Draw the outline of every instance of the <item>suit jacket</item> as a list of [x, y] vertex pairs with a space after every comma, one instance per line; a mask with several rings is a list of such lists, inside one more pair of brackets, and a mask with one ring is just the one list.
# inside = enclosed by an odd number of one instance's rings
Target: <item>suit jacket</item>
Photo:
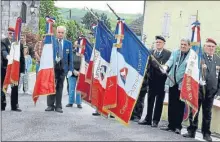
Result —
[[[220, 68], [220, 59], [217, 55], [213, 55], [213, 59], [210, 63], [208, 60], [208, 58], [206, 54], [203, 54], [202, 56], [202, 60], [203, 60], [207, 67], [208, 68], [204, 70], [204, 72], [206, 83], [205, 90], [206, 88], [206, 95], [211, 96], [209, 97], [214, 97], [217, 93], [219, 96], [220, 92], [220, 69], [216, 69], [219, 68]], [[202, 90], [202, 86], [200, 86], [201, 91]], [[202, 67], [201, 68], [202, 70]]]
[[[147, 75], [145, 75], [145, 79], [147, 79], [148, 80], [149, 90], [151, 90], [155, 92], [161, 91], [162, 90], [163, 92], [164, 88], [164, 87], [167, 76], [160, 71], [159, 67], [154, 60], [150, 57], [148, 66], [147, 71]], [[160, 64], [164, 65], [168, 60], [171, 54], [172, 53], [168, 50], [164, 49], [163, 50], [160, 54], [159, 57], [156, 57], [155, 55], [156, 51], [155, 50], [151, 51], [153, 55]]]
[[[70, 41], [63, 39], [63, 58], [61, 62], [62, 62], [64, 71], [66, 74], [69, 71], [73, 71], [73, 58], [72, 43]], [[54, 58], [54, 62], [56, 63], [55, 59], [56, 59], [57, 54], [59, 50], [59, 46], [58, 39], [56, 38], [54, 38], [54, 52], [53, 56]]]
[[[174, 80], [174, 72], [176, 67], [176, 84], [178, 84], [179, 91], [180, 90], [181, 90], [183, 78], [185, 73], [186, 68], [188, 59], [189, 57], [189, 55], [192, 50], [191, 48], [188, 53], [182, 63], [180, 65], [180, 61], [179, 63], [181, 56], [181, 52], [178, 48], [178, 50], [173, 51], [169, 59], [166, 63], [165, 66], [166, 64], [169, 68], [169, 73], [168, 73], [173, 80]], [[166, 80], [165, 86], [165, 90], [167, 90], [170, 88], [168, 87], [173, 87], [175, 85], [168, 77]]]
[[[8, 61], [6, 57], [7, 57], [8, 54], [9, 56], [10, 51], [10, 47], [11, 45], [8, 38], [4, 38], [6, 39], [2, 39], [1, 44], [1, 63], [2, 61], [1, 65], [1, 69], [2, 68], [6, 69], [7, 67]], [[20, 44], [20, 54], [21, 52], [20, 57], [20, 73], [24, 73], [25, 71], [25, 61], [23, 49], [23, 44]]]

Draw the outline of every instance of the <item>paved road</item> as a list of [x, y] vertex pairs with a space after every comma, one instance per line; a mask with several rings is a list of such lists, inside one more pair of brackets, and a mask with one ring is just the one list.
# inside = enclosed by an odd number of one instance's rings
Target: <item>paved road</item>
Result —
[[[95, 110], [88, 105], [83, 103], [83, 108], [81, 109], [76, 108], [76, 106], [69, 108], [63, 107], [64, 113], [50, 112], [45, 112], [44, 110], [46, 107], [46, 97], [40, 97], [36, 106], [34, 106], [31, 95], [25, 94], [19, 94], [19, 102], [20, 108], [24, 111], [20, 112], [14, 112], [10, 111], [10, 107], [7, 105], [6, 111], [2, 112], [2, 137], [1, 135], [2, 141], [77, 141], [81, 140], [86, 141], [111, 141], [109, 140], [118, 141], [183, 141], [195, 141], [195, 139], [187, 139], [183, 137], [172, 132], [167, 132], [163, 131], [158, 128], [152, 128], [149, 126], [141, 126], [136, 123], [132, 122], [127, 128], [121, 124], [114, 119], [110, 118], [108, 119], [101, 117], [92, 116], [91, 114]], [[68, 95], [66, 95], [66, 91], [64, 91], [63, 99], [62, 101], [64, 107], [68, 100]], [[33, 88], [34, 77], [32, 77], [31, 81], [31, 85]], [[8, 104], [10, 99], [11, 98], [7, 97]], [[162, 121], [161, 124], [165, 124], [167, 122]]]

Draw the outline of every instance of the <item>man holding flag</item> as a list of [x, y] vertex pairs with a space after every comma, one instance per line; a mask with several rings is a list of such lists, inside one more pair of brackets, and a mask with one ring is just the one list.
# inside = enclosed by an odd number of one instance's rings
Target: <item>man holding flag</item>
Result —
[[[11, 66], [15, 61], [14, 60], [14, 55], [12, 56], [11, 57], [10, 52], [11, 48], [16, 48], [19, 46], [12, 46], [13, 38], [14, 36], [16, 40], [20, 40], [19, 39], [20, 31], [21, 30], [20, 28], [16, 28], [16, 32], [14, 28], [10, 27], [8, 29], [8, 37], [4, 39], [2, 39], [1, 44], [1, 110], [4, 111], [6, 106], [6, 95], [4, 91], [3, 93], [3, 85], [5, 85], [4, 80], [5, 82], [7, 72], [9, 72], [8, 63], [10, 59], [12, 62]], [[11, 88], [11, 110], [14, 111], [20, 112], [21, 110], [18, 105], [18, 85], [12, 85]], [[16, 70], [12, 71], [11, 69], [11, 72], [16, 72], [16, 74], [24, 73], [25, 69], [25, 61], [23, 51], [23, 44], [22, 44], [18, 41], [18, 43], [20, 47], [20, 53], [14, 53], [21, 56], [16, 56], [21, 60], [17, 61], [20, 62], [20, 70]], [[16, 35], [18, 35], [16, 39], [15, 32], [16, 33], [17, 33]], [[18, 24], [22, 24], [20, 23], [15, 23]], [[10, 80], [10, 75], [9, 78]], [[17, 49], [16, 51], [18, 51]], [[7, 87], [6, 88], [7, 90]]]
[[[62, 106], [62, 99], [63, 85], [66, 74], [68, 79], [71, 75], [72, 77], [73, 67], [73, 58], [72, 53], [73, 55], [72, 47], [72, 43], [64, 38], [64, 36], [66, 32], [66, 28], [63, 26], [58, 26], [57, 29], [57, 38], [53, 41], [54, 43], [53, 49], [54, 48], [53, 58], [54, 56], [55, 70], [56, 90], [56, 94], [47, 96], [47, 102], [48, 108], [44, 110], [47, 111], [53, 111], [55, 110], [56, 112], [63, 113]], [[56, 103], [56, 106], [53, 104]]]
[[180, 49], [173, 51], [169, 59], [166, 63], [161, 70], [161, 71], [165, 73], [165, 72], [169, 71], [169, 75], [172, 79], [172, 82], [168, 77], [165, 84], [165, 91], [169, 91], [168, 110], [168, 126], [162, 127], [160, 128], [163, 130], [169, 131], [173, 131], [178, 134], [181, 134], [182, 124], [184, 111], [185, 103], [180, 100], [180, 91], [182, 88], [182, 84], [188, 61], [191, 50], [190, 40], [188, 39], [182, 38], [180, 44]]
[[186, 137], [195, 138], [195, 134], [198, 127], [198, 121], [199, 111], [202, 105], [202, 122], [202, 130], [203, 138], [207, 141], [212, 141], [210, 129], [212, 110], [212, 108], [215, 95], [219, 95], [220, 93], [220, 73], [219, 75], [220, 67], [220, 58], [216, 55], [214, 54], [216, 49], [216, 43], [213, 39], [209, 38], [208, 37], [204, 46], [204, 52], [205, 52], [202, 56], [201, 68], [202, 72], [200, 84], [199, 94], [198, 105], [198, 111], [193, 120], [193, 115], [191, 112], [189, 118], [190, 125], [187, 129], [188, 133], [187, 133], [182, 136]]

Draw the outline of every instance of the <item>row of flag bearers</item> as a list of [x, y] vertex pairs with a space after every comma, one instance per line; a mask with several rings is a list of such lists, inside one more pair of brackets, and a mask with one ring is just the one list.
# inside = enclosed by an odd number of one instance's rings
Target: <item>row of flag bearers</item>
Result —
[[[195, 137], [195, 132], [198, 126], [198, 116], [201, 104], [203, 108], [203, 119], [202, 132], [205, 140], [211, 141], [210, 133], [211, 111], [215, 94], [219, 95], [220, 84], [219, 73], [220, 59], [214, 54], [217, 43], [212, 39], [208, 38], [204, 47], [204, 53], [201, 52], [200, 25], [198, 21], [193, 24], [192, 33], [192, 39], [181, 39], [179, 49], [172, 52], [164, 48], [166, 40], [161, 36], [156, 36], [156, 48], [152, 51], [148, 50], [145, 46], [129, 28], [122, 19], [118, 19], [114, 35], [106, 26], [103, 21], [99, 21], [94, 30], [95, 34], [95, 44], [93, 48], [85, 36], [80, 36], [77, 41], [75, 50], [81, 58], [80, 67], [76, 70], [74, 69], [72, 42], [64, 39], [66, 28], [62, 26], [57, 26], [57, 32], [55, 37], [52, 29], [55, 19], [46, 16], [46, 31], [42, 55], [40, 61], [40, 65], [34, 89], [33, 98], [35, 105], [39, 96], [43, 95], [47, 95], [47, 107], [45, 111], [56, 111], [62, 113], [62, 100], [63, 84], [66, 76], [69, 81], [71, 76], [77, 76], [77, 81], [73, 86], [82, 96], [85, 102], [96, 108], [99, 113], [106, 117], [110, 114], [125, 125], [129, 125], [129, 120], [140, 119], [143, 109], [143, 100], [148, 90], [148, 106], [147, 115], [143, 121], [138, 124], [147, 125], [152, 125], [152, 127], [157, 127], [162, 113], [165, 92], [169, 92], [168, 119], [169, 124], [161, 129], [174, 131], [177, 135], [181, 133], [183, 119], [189, 117], [190, 125], [188, 128], [188, 133], [183, 136], [188, 137]], [[6, 62], [12, 52], [7, 50], [7, 56], [4, 50], [2, 50], [3, 57], [7, 65], [4, 69], [6, 75], [2, 74], [3, 92], [9, 84], [17, 85], [19, 76], [14, 77], [18, 80], [13, 80], [13, 74], [10, 74], [11, 69], [10, 65], [15, 66], [17, 60], [22, 66], [22, 57], [15, 54], [14, 53], [20, 53], [16, 50], [9, 58], [12, 63]], [[16, 103], [13, 102], [12, 110], [19, 110]], [[9, 74], [9, 83], [7, 83], [7, 74]], [[4, 91], [1, 98], [5, 98]], [[16, 41], [19, 43], [19, 35]], [[67, 91], [71, 94], [71, 88]], [[20, 44], [18, 49], [22, 49]], [[16, 71], [19, 75], [19, 71], [12, 69]], [[71, 106], [71, 102], [67, 105]], [[21, 31], [17, 30], [18, 34]]]

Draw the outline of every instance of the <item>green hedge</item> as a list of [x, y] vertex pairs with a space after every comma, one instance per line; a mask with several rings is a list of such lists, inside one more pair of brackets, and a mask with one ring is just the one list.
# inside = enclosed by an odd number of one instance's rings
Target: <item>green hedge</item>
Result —
[[36, 72], [36, 61], [33, 57], [32, 59], [32, 65], [31, 72]]

